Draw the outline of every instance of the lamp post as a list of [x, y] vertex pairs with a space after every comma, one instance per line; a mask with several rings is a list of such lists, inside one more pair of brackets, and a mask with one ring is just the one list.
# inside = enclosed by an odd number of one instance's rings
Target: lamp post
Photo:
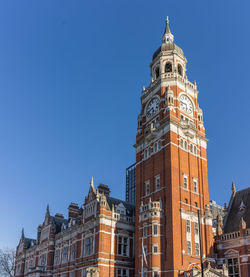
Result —
[[204, 277], [203, 261], [202, 257], [203, 255], [202, 240], [201, 226], [200, 219], [200, 211], [198, 208], [198, 221], [199, 231], [199, 235], [200, 251], [200, 255], [201, 271], [201, 276]]

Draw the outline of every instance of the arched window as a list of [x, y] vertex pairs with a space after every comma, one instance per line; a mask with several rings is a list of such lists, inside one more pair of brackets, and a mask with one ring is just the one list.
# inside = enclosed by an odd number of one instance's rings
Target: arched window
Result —
[[172, 63], [168, 62], [169, 63], [166, 63], [165, 67], [165, 71], [166, 73], [171, 72], [172, 72]]
[[183, 76], [183, 70], [181, 65], [179, 63], [178, 66], [178, 74], [182, 76]]
[[193, 153], [193, 145], [191, 143], [190, 148], [190, 152]]
[[155, 79], [157, 79], [158, 78], [160, 74], [159, 67], [156, 67], [155, 72]]
[[186, 151], [188, 146], [186, 140], [184, 144], [185, 145], [185, 149]]
[[157, 143], [154, 143], [154, 152], [157, 152], [158, 148], [157, 150]]
[[183, 149], [183, 139], [181, 139], [181, 146]]
[[158, 141], [158, 152], [161, 148], [161, 141]]

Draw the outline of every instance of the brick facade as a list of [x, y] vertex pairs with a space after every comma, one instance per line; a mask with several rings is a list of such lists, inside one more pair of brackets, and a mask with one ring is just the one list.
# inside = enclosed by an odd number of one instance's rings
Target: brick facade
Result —
[[51, 216], [48, 206], [43, 224], [38, 227], [37, 240], [25, 238], [23, 232], [17, 250], [16, 259], [15, 276], [24, 277], [43, 277], [47, 276], [64, 277], [73, 277], [96, 276], [104, 277], [107, 276], [119, 276], [118, 273], [126, 273], [126, 276], [134, 276], [134, 206], [122, 201], [109, 196], [109, 190], [107, 186], [101, 185], [95, 190], [92, 180], [88, 196], [85, 198], [84, 209], [79, 208], [77, 204], [71, 203], [69, 207], [69, 214], [68, 219], [64, 219], [62, 215], [58, 214]]

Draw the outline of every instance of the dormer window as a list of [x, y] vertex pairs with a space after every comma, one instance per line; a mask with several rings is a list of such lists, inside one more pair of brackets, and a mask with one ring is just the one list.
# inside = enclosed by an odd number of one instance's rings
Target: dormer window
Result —
[[183, 76], [183, 69], [181, 65], [179, 63], [178, 66], [178, 74], [182, 76]]
[[165, 71], [166, 73], [171, 72], [172, 72], [172, 63], [168, 62], [169, 63], [166, 63], [165, 67]]

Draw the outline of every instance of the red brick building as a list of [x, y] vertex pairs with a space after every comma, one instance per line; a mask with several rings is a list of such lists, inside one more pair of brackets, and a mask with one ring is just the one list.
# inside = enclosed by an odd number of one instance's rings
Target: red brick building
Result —
[[24, 277], [85, 277], [89, 271], [89, 276], [134, 276], [134, 206], [122, 201], [109, 196], [110, 192], [107, 186], [101, 185], [95, 190], [92, 179], [88, 195], [85, 199], [84, 205], [84, 209], [79, 208], [77, 204], [71, 203], [68, 209], [68, 219], [64, 219], [61, 213], [51, 217], [48, 206], [43, 224], [38, 226], [37, 239], [32, 239], [26, 238], [23, 231], [17, 250], [16, 259], [15, 276]]
[[[207, 257], [213, 257], [214, 253], [212, 226], [213, 220], [210, 210], [207, 169], [207, 141], [203, 120], [203, 114], [198, 102], [198, 92], [196, 82], [189, 82], [187, 75], [187, 61], [181, 48], [176, 45], [167, 20], [161, 46], [155, 51], [150, 66], [152, 79], [148, 87], [142, 89], [141, 102], [141, 111], [138, 117], [138, 124], [135, 147], [136, 151], [136, 164], [128, 171], [129, 177], [133, 182], [135, 173], [135, 186], [126, 185], [131, 193], [128, 197], [136, 202], [135, 206], [126, 202], [110, 197], [109, 187], [100, 184], [95, 190], [92, 179], [89, 192], [81, 209], [75, 203], [70, 204], [67, 220], [60, 214], [51, 217], [48, 207], [43, 224], [39, 226], [36, 239], [27, 239], [23, 233], [17, 248], [15, 277], [82, 277], [86, 276], [117, 277], [133, 276], [154, 277], [162, 276], [171, 277], [190, 276], [195, 273], [191, 268], [197, 268], [195, 276], [199, 276], [200, 258], [205, 261]], [[209, 276], [224, 276], [226, 270], [217, 271], [209, 267], [205, 270]], [[198, 219], [198, 210], [200, 214], [200, 225]], [[200, 243], [200, 233], [202, 238], [202, 243]]]
[[[209, 198], [207, 168], [207, 156], [206, 152], [207, 142], [203, 120], [203, 114], [198, 102], [198, 92], [196, 82], [189, 82], [187, 75], [187, 61], [181, 48], [174, 43], [174, 37], [170, 30], [167, 19], [161, 46], [155, 51], [150, 65], [152, 81], [148, 87], [142, 89], [141, 104], [141, 112], [138, 117], [138, 129], [135, 146], [136, 152], [136, 205], [135, 276], [141, 276], [141, 271], [144, 270], [144, 276], [180, 276], [193, 265], [200, 265], [200, 250], [198, 217], [197, 213], [200, 209], [201, 217], [201, 226], [203, 241], [203, 251], [202, 256], [205, 258], [213, 255], [212, 217], [209, 207]], [[141, 246], [143, 243], [147, 259], [147, 264], [142, 258]]]
[[234, 183], [232, 186], [232, 193], [224, 220], [224, 224], [221, 217], [218, 219], [217, 234], [215, 242], [215, 246], [217, 258], [219, 265], [225, 262], [227, 264], [230, 277], [250, 277], [250, 188], [245, 189], [240, 191], [236, 191]]

